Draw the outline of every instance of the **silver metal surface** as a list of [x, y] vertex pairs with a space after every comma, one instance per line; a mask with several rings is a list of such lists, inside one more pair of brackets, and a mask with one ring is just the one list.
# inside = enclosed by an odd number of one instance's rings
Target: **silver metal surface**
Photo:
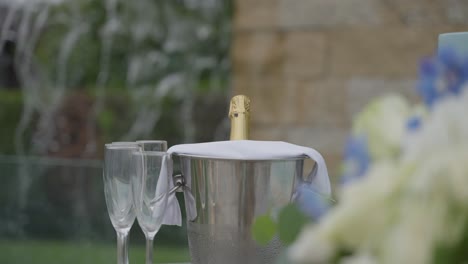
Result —
[[170, 195], [176, 192], [183, 192], [183, 187], [185, 186], [185, 182], [184, 178], [182, 174], [178, 174], [173, 176], [174, 187], [169, 191], [169, 195]]
[[185, 179], [184, 193], [188, 223], [188, 235], [192, 264], [260, 264], [273, 263], [282, 246], [276, 238], [268, 246], [260, 246], [252, 240], [251, 228], [256, 217], [269, 213], [275, 216], [281, 208], [293, 200], [296, 185], [306, 180], [303, 176], [303, 159], [264, 161], [250, 161], [197, 158], [181, 156], [180, 160], [182, 173]]

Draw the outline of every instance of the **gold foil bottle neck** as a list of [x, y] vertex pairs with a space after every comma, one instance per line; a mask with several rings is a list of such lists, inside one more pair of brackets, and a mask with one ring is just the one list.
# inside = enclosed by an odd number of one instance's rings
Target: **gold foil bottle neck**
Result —
[[249, 128], [250, 106], [250, 100], [247, 96], [243, 95], [237, 95], [232, 98], [230, 102], [229, 117], [231, 120], [231, 131], [230, 140], [244, 140], [248, 139], [249, 133]]
[[243, 95], [238, 95], [236, 96], [235, 96], [231, 99], [230, 104], [229, 117], [231, 118], [235, 117], [235, 114], [242, 114], [250, 115], [250, 100], [247, 96]]

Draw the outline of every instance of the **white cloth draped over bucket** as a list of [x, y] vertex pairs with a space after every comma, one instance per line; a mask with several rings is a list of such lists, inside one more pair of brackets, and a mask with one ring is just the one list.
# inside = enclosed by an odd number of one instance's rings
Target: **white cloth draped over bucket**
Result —
[[[235, 160], [279, 160], [308, 157], [316, 162], [317, 169], [310, 183], [311, 187], [317, 191], [325, 195], [331, 195], [331, 186], [325, 161], [320, 153], [314, 149], [278, 141], [262, 141], [240, 140], [236, 141], [226, 141], [203, 143], [175, 145], [168, 150], [168, 155], [164, 159], [161, 170], [161, 177], [169, 177], [168, 193], [174, 186], [172, 179], [173, 169], [172, 154], [198, 157]], [[168, 197], [168, 203], [163, 222], [166, 225], [176, 225], [181, 226], [182, 220], [180, 207], [174, 193]], [[186, 205], [189, 211], [194, 210], [195, 203]]]

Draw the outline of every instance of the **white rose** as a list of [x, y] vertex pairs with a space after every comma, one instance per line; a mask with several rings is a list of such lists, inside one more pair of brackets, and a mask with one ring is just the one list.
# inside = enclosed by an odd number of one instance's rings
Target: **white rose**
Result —
[[319, 230], [314, 227], [314, 225], [310, 225], [304, 229], [298, 239], [289, 249], [289, 258], [295, 263], [328, 263], [328, 261], [335, 253], [334, 243], [329, 236], [327, 237], [326, 233]]
[[401, 186], [407, 179], [408, 175], [403, 168], [398, 167], [394, 162], [388, 161], [383, 161], [373, 165], [363, 179], [345, 188], [340, 195], [340, 204], [325, 217], [323, 221], [323, 228], [327, 228], [338, 243], [342, 246], [355, 249], [360, 248], [372, 248], [381, 238], [385, 231], [391, 223], [390, 221], [396, 207], [391, 202]]
[[326, 263], [335, 254], [337, 249], [342, 248], [352, 249], [365, 248], [371, 249], [381, 238], [390, 223], [389, 220], [394, 212], [394, 207], [389, 206], [388, 203], [403, 178], [394, 177], [400, 175], [392, 162], [381, 162], [370, 168], [368, 175], [365, 176], [363, 181], [356, 182], [343, 190], [340, 204], [336, 207], [323, 218], [319, 224], [311, 226], [304, 230], [297, 241], [293, 245], [290, 249], [290, 256], [293, 261], [300, 263]]
[[466, 117], [466, 113], [468, 113], [468, 89], [459, 97], [450, 96], [445, 98], [433, 107], [431, 114], [427, 118], [423, 127], [416, 135], [413, 135], [411, 140], [407, 140], [404, 153], [404, 159], [409, 160], [414, 160], [419, 158], [423, 158], [430, 153], [434, 151], [439, 151], [443, 149], [451, 149], [458, 146], [463, 143], [468, 143], [468, 123]]
[[367, 107], [355, 118], [355, 122], [353, 128], [353, 133], [356, 135], [364, 135], [367, 137], [370, 154], [373, 159], [392, 158], [399, 154], [403, 137], [405, 132], [407, 120], [410, 114], [410, 108], [406, 100], [400, 96], [392, 94], [378, 99], [374, 101]]
[[[368, 131], [369, 143], [375, 159], [368, 172], [363, 179], [345, 187], [340, 194], [340, 203], [329, 212], [319, 223], [304, 230], [299, 239], [291, 248], [291, 257], [301, 263], [326, 263], [340, 248], [352, 251], [355, 255], [342, 260], [343, 264], [368, 263], [399, 263], [406, 264], [431, 263], [436, 248], [440, 245], [448, 247], [455, 246], [462, 236], [466, 235], [465, 229], [468, 216], [468, 193], [465, 188], [468, 184], [468, 122], [466, 118], [468, 111], [468, 89], [459, 97], [447, 97], [434, 106], [421, 127], [410, 140], [396, 136], [388, 134], [381, 126], [386, 122], [393, 122], [394, 126], [401, 126], [397, 130], [405, 131], [404, 106], [398, 107], [400, 114], [391, 114], [392, 105], [399, 105], [398, 99], [384, 100], [369, 108], [359, 116], [359, 123], [355, 128], [355, 133]], [[405, 148], [398, 149], [401, 142], [406, 144]], [[384, 150], [377, 150], [380, 145]]]

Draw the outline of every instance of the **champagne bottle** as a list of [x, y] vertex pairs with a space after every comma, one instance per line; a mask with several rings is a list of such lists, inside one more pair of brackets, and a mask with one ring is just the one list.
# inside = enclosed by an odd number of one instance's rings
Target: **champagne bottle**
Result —
[[232, 98], [230, 102], [229, 118], [231, 119], [231, 127], [230, 140], [245, 140], [249, 138], [249, 130], [250, 108], [250, 100], [247, 96], [243, 95], [237, 95]]
[[[231, 120], [231, 129], [230, 140], [247, 140], [249, 137], [250, 102], [250, 99], [244, 95], [237, 95], [232, 98], [230, 104], [229, 116]], [[242, 215], [239, 223], [241, 227], [251, 227], [255, 217], [255, 202], [256, 198], [255, 193], [256, 188], [255, 179], [255, 169], [251, 163], [247, 163], [243, 169], [245, 170], [248, 177], [239, 178], [239, 185], [243, 187], [243, 192], [240, 196], [240, 200], [241, 208], [245, 208], [245, 212]], [[250, 228], [246, 231], [249, 237], [251, 237]]]

